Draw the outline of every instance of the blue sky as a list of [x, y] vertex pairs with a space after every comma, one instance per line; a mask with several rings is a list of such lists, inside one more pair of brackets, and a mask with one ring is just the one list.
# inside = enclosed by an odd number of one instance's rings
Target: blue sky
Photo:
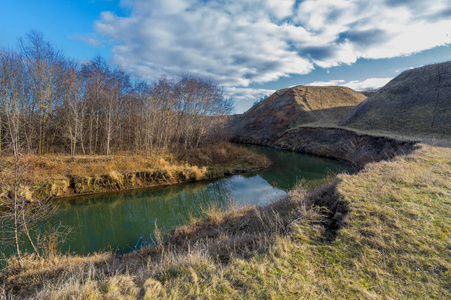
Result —
[[121, 66], [135, 78], [151, 80], [157, 78], [162, 74], [178, 74], [184, 72], [192, 72], [217, 81], [236, 102], [236, 112], [242, 112], [250, 107], [254, 101], [279, 89], [299, 84], [326, 85], [343, 85], [360, 90], [380, 87], [404, 70], [432, 63], [451, 60], [451, 0], [265, 0], [261, 1], [249, 0], [80, 0], [76, 1], [60, 0], [4, 0], [0, 12], [0, 47], [10, 49], [17, 46], [17, 39], [33, 29], [42, 32], [47, 39], [68, 57], [80, 61], [87, 60], [98, 54], [104, 56], [112, 64]]

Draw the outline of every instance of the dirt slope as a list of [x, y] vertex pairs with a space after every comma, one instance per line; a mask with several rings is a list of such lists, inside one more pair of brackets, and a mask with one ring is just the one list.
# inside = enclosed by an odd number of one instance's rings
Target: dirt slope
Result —
[[351, 89], [344, 87], [326, 87], [304, 86], [297, 86], [277, 91], [269, 97], [256, 105], [235, 120], [235, 137], [243, 141], [264, 142], [268, 142], [279, 136], [288, 129], [296, 127], [303, 124], [319, 123], [324, 124], [334, 124], [337, 122], [356, 105], [366, 98], [363, 94], [356, 92]]
[[391, 81], [385, 86], [371, 95], [349, 112], [340, 125], [361, 130], [378, 130], [410, 135], [415, 134], [426, 134], [451, 135], [451, 62], [445, 62], [406, 71]]

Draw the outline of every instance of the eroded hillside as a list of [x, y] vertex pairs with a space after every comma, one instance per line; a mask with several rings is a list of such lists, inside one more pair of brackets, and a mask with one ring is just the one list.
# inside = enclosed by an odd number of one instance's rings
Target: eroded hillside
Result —
[[279, 136], [288, 129], [292, 128], [305, 124], [325, 124], [329, 125], [337, 122], [356, 105], [366, 98], [363, 94], [356, 92], [351, 89], [344, 87], [325, 87], [303, 86], [297, 86], [277, 91], [269, 97], [256, 105], [242, 115], [235, 119], [234, 124], [236, 135], [240, 140], [249, 142], [268, 143]]

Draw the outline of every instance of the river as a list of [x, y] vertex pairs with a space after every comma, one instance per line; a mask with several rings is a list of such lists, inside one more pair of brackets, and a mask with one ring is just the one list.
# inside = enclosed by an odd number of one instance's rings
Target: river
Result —
[[[224, 210], [232, 206], [255, 205], [265, 205], [287, 195], [287, 191], [300, 184], [311, 188], [324, 183], [326, 177], [342, 172], [354, 172], [351, 167], [338, 161], [314, 156], [256, 146], [245, 146], [268, 157], [273, 162], [269, 168], [245, 175], [236, 175], [215, 180], [182, 184], [164, 187], [76, 197], [72, 199], [60, 200], [60, 209], [48, 220], [38, 226], [41, 232], [50, 224], [54, 226], [60, 224], [71, 229], [71, 233], [60, 250], [77, 254], [87, 254], [95, 251], [110, 250], [124, 253], [152, 243], [155, 224], [162, 233], [168, 233], [174, 227], [187, 223], [192, 217], [201, 218], [206, 209], [213, 205]], [[12, 253], [14, 247], [2, 245], [0, 250], [6, 257]]]

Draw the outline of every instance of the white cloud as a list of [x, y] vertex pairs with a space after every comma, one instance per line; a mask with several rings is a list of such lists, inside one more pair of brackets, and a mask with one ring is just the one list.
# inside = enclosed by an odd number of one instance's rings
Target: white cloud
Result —
[[344, 81], [346, 80], [332, 80], [328, 81], [317, 81], [307, 84], [307, 86], [339, 86], [346, 82]]
[[92, 34], [80, 34], [72, 35], [70, 38], [83, 41], [84, 42], [94, 47], [99, 47], [103, 44], [100, 38], [95, 34], [91, 33]]
[[253, 82], [262, 83], [272, 81], [295, 74], [307, 74], [316, 66], [327, 68], [343, 64], [351, 64], [360, 58], [372, 59], [396, 57], [451, 43], [451, 18], [448, 12], [449, 0], [410, 1], [402, 0], [307, 0], [301, 2], [293, 0], [243, 0], [239, 1], [227, 0], [122, 0], [122, 5], [131, 8], [130, 17], [118, 17], [109, 12], [102, 13], [101, 19], [95, 25], [95, 30], [114, 44], [112, 55], [113, 61], [137, 77], [154, 78], [164, 73], [194, 72], [213, 79], [227, 86], [246, 86]]
[[391, 80], [394, 79], [392, 77], [388, 78], [370, 78], [360, 81], [351, 81], [341, 85], [346, 86], [355, 90], [360, 91], [366, 90], [375, 89], [379, 88], [385, 85]]
[[266, 2], [268, 7], [270, 11], [270, 14], [280, 19], [286, 18], [292, 16], [294, 7], [295, 5], [295, 0], [267, 0]]
[[242, 113], [248, 110], [252, 106], [254, 102], [261, 99], [262, 97], [269, 96], [274, 93], [274, 90], [266, 89], [241, 88], [234, 87], [225, 87], [225, 93], [229, 95], [231, 99], [235, 101], [236, 105], [235, 109], [236, 113]]
[[345, 86], [357, 91], [361, 91], [375, 89], [379, 88], [387, 84], [394, 77], [389, 77], [385, 78], [370, 78], [360, 81], [356, 80], [347, 82], [344, 80], [316, 81], [306, 85], [310, 86]]

